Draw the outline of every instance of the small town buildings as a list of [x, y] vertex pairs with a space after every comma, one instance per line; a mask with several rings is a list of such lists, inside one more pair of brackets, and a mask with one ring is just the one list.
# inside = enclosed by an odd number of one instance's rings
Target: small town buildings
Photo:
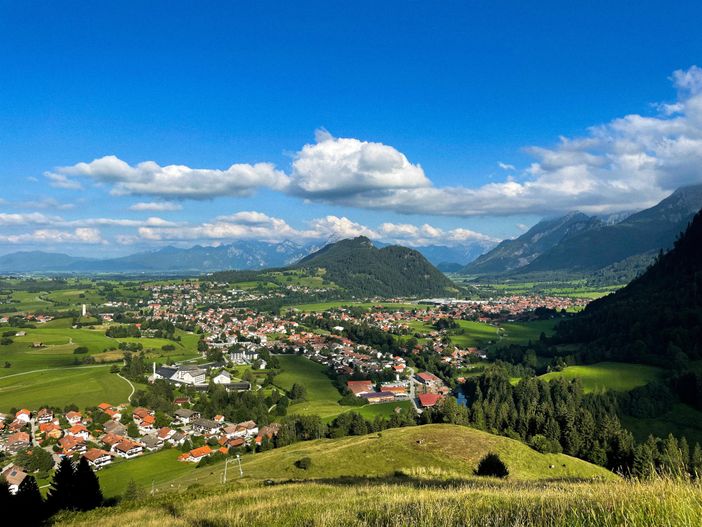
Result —
[[96, 448], [92, 448], [87, 450], [83, 455], [94, 470], [98, 470], [107, 465], [112, 464], [112, 457], [109, 452], [101, 449]]
[[428, 393], [418, 394], [419, 405], [423, 408], [429, 408], [434, 406], [444, 397], [439, 394]]
[[7, 452], [16, 453], [27, 448], [31, 446], [30, 437], [27, 432], [16, 432], [9, 435], [7, 438], [5, 443]]
[[221, 428], [221, 424], [215, 421], [208, 419], [204, 419], [200, 418], [192, 421], [192, 428], [195, 433], [203, 434], [212, 435], [216, 434]]
[[42, 408], [37, 412], [36, 417], [37, 423], [42, 424], [49, 423], [54, 420], [54, 415], [51, 410], [46, 408]]
[[15, 419], [24, 423], [29, 423], [31, 419], [31, 412], [27, 409], [22, 409], [15, 413]]
[[355, 396], [359, 396], [365, 393], [369, 393], [374, 391], [373, 382], [369, 380], [362, 380], [358, 381], [347, 381], [347, 387]]
[[133, 441], [127, 439], [123, 439], [123, 440], [116, 444], [112, 447], [112, 451], [116, 454], [126, 459], [131, 459], [140, 455], [143, 453], [143, 449], [142, 445]]
[[208, 446], [207, 445], [194, 449], [187, 453], [183, 454], [179, 457], [179, 461], [183, 461], [197, 463], [205, 457], [209, 456], [214, 451]]
[[391, 392], [371, 392], [359, 394], [359, 397], [364, 399], [370, 404], [376, 404], [389, 402], [393, 402], [395, 399], [395, 394]]
[[176, 410], [174, 414], [177, 421], [184, 425], [189, 424], [192, 420], [200, 418], [200, 413], [189, 409], [179, 408], [181, 409]]
[[74, 411], [70, 411], [65, 414], [66, 421], [67, 420], [70, 425], [74, 425], [79, 423], [82, 422], [82, 415], [80, 412]]
[[21, 484], [28, 475], [21, 469], [13, 464], [11, 464], [6, 467], [2, 471], [0, 475], [7, 483], [11, 494], [16, 494]]

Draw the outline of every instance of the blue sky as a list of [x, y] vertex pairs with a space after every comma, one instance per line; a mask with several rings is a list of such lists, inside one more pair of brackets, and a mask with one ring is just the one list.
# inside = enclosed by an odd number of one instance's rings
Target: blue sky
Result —
[[698, 38], [702, 7], [698, 2], [590, 2], [577, 8], [562, 2], [306, 2], [103, 2], [1, 2], [0, 14], [0, 253], [35, 248], [85, 254], [119, 254], [167, 244], [221, 243], [240, 238], [310, 240], [361, 234], [411, 245], [473, 243], [515, 236], [544, 216], [577, 209], [596, 214], [651, 205], [678, 186], [702, 181], [702, 121], [700, 113], [702, 39]]

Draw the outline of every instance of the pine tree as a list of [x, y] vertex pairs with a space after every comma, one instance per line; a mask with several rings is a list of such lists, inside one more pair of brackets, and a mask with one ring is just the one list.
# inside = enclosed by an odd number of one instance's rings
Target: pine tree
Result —
[[134, 480], [130, 479], [128, 483], [122, 498], [125, 501], [134, 501], [140, 499], [141, 495], [141, 491]]
[[649, 443], [644, 443], [637, 446], [634, 451], [634, 457], [632, 470], [633, 475], [641, 479], [649, 479], [655, 475], [655, 467], [654, 454], [652, 451]]
[[664, 443], [662, 457], [663, 468], [666, 473], [674, 477], [678, 477], [684, 474], [685, 467], [677, 439], [671, 434], [669, 434]]
[[75, 472], [75, 497], [76, 507], [80, 510], [87, 511], [99, 507], [103, 501], [103, 497], [98, 478], [89, 465], [88, 461], [82, 456]]
[[684, 472], [689, 475], [690, 463], [690, 451], [688, 443], [684, 435], [679, 442], [679, 447], [681, 455], [682, 462], [684, 466]]
[[45, 508], [43, 499], [36, 481], [33, 476], [27, 475], [20, 484], [13, 500], [14, 509], [22, 512], [22, 525], [39, 525], [44, 517]]
[[65, 509], [75, 509], [75, 471], [72, 460], [65, 456], [61, 461], [52, 479], [51, 486], [47, 498], [47, 505], [52, 513]]
[[691, 456], [690, 465], [690, 472], [695, 479], [698, 480], [702, 479], [702, 448], [699, 443], [696, 443]]

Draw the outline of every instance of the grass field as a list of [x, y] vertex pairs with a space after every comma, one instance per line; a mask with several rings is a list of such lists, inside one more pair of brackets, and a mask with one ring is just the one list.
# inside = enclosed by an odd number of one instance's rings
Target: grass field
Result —
[[13, 407], [39, 408], [43, 403], [61, 407], [73, 403], [81, 407], [96, 405], [107, 400], [114, 404], [126, 402], [131, 390], [129, 384], [123, 379], [114, 374], [109, 373], [109, 366], [92, 366], [88, 367], [57, 369], [0, 378], [0, 411], [6, 412]]
[[296, 355], [279, 355], [278, 358], [281, 366], [282, 372], [275, 377], [274, 384], [285, 390], [290, 390], [295, 382], [306, 387], [307, 393], [307, 401], [291, 405], [288, 410], [288, 414], [316, 414], [323, 418], [337, 415], [347, 408], [339, 405], [338, 401], [341, 397], [339, 391], [334, 387], [326, 373], [325, 367], [304, 357]]
[[[136, 459], [116, 462], [100, 471], [98, 474], [102, 490], [105, 497], [116, 497], [123, 494], [131, 478], [143, 489], [150, 489], [152, 484], [158, 487], [161, 491], [178, 487], [178, 478], [185, 475], [195, 476], [195, 469], [193, 464], [179, 462], [177, 459], [181, 452], [175, 449], [167, 449], [155, 453], [147, 454]], [[205, 469], [201, 469], [202, 475], [206, 475]]]
[[[530, 340], [535, 341], [539, 339], [541, 333], [544, 332], [547, 336], [553, 333], [557, 320], [551, 320], [524, 322], [509, 322], [496, 326], [481, 322], [461, 320], [457, 320], [458, 327], [463, 330], [463, 334], [450, 334], [451, 341], [458, 347], [478, 347], [496, 345], [521, 344], [527, 344]], [[418, 321], [408, 323], [414, 332], [427, 333], [434, 330], [431, 326]]]
[[633, 364], [609, 362], [603, 362], [584, 366], [570, 366], [559, 372], [550, 372], [539, 377], [545, 380], [549, 380], [559, 377], [563, 377], [568, 379], [581, 378], [585, 393], [600, 390], [627, 391], [655, 380], [660, 375], [661, 370], [655, 367], [637, 364]]
[[673, 481], [635, 482], [587, 482], [519, 483], [471, 478], [460, 481], [446, 481], [440, 477], [420, 477], [411, 475], [378, 481], [338, 481], [291, 483], [269, 486], [232, 484], [217, 490], [197, 489], [140, 503], [85, 513], [68, 513], [59, 521], [59, 525], [160, 527], [166, 524], [176, 527], [197, 526], [268, 527], [272, 526], [359, 527], [488, 527], [511, 526], [572, 527], [619, 527], [624, 526], [655, 527], [666, 526], [695, 527], [702, 524], [702, 487]]

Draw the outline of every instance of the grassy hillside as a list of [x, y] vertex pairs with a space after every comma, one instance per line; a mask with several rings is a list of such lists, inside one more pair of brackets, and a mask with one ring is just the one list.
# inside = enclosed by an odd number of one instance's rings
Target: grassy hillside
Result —
[[[242, 457], [243, 481], [247, 483], [265, 480], [356, 478], [379, 478], [391, 476], [396, 472], [440, 474], [444, 477], [461, 478], [470, 477], [478, 461], [488, 452], [498, 452], [511, 471], [510, 479], [516, 481], [576, 479], [619, 479], [613, 473], [584, 461], [560, 454], [540, 454], [522, 443], [508, 438], [493, 435], [470, 428], [452, 425], [425, 425], [425, 426], [386, 430], [379, 434], [302, 442], [262, 453], [248, 454]], [[166, 450], [130, 461], [117, 463], [100, 471], [99, 476], [105, 497], [121, 496], [131, 478], [144, 489], [153, 487], [159, 493], [182, 489], [194, 484], [211, 485], [220, 483], [224, 469], [223, 463], [197, 469], [193, 465], [177, 462], [179, 450]], [[312, 458], [312, 466], [306, 470], [296, 468], [294, 463], [304, 457]], [[238, 480], [238, 467], [230, 462], [228, 478]]]
[[208, 493], [197, 489], [180, 494], [118, 508], [97, 510], [90, 513], [64, 515], [59, 525], [160, 527], [164, 525], [177, 526], [298, 526], [305, 525], [321, 527], [354, 526], [359, 527], [442, 526], [523, 526], [612, 527], [625, 525], [650, 527], [669, 526], [697, 526], [702, 524], [702, 487], [666, 481], [647, 483], [618, 482], [580, 483], [557, 482], [519, 483], [471, 479], [461, 482], [447, 482], [440, 479], [410, 477], [363, 484], [340, 482], [310, 483], [292, 483], [264, 487], [232, 484]]
[[[518, 441], [469, 428], [448, 425], [430, 425], [386, 430], [379, 434], [304, 442], [247, 458], [243, 466], [246, 475], [257, 479], [318, 478], [333, 478], [345, 476], [387, 476], [398, 470], [431, 469], [463, 476], [469, 476], [480, 459], [488, 452], [497, 452], [509, 467], [512, 480], [525, 480], [600, 477], [613, 480], [614, 475], [605, 469], [590, 464], [584, 461], [560, 454], [540, 454]], [[313, 465], [307, 470], [297, 469], [293, 463], [303, 457], [310, 457]]]

